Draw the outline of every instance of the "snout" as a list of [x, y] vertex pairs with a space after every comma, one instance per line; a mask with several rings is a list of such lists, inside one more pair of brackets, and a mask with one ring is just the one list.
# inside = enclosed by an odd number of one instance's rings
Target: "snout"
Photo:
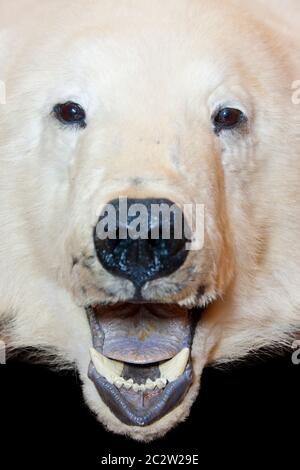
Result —
[[[142, 287], [149, 281], [168, 276], [178, 271], [178, 275], [184, 271], [184, 264], [187, 259], [192, 236], [188, 223], [180, 207], [168, 199], [127, 199], [126, 197], [112, 200], [104, 206], [94, 230], [94, 245], [98, 259], [104, 269], [116, 277], [125, 279], [131, 282], [135, 288], [133, 296], [125, 300], [92, 302], [87, 308], [93, 340], [89, 370], [89, 376], [102, 399], [120, 421], [130, 426], [147, 426], [161, 419], [180, 404], [190, 389], [193, 380], [191, 350], [196, 326], [201, 314], [201, 309], [183, 306], [173, 301], [165, 301], [159, 297], [145, 298]], [[176, 284], [173, 278], [170, 283]]]
[[186, 244], [189, 241], [187, 237], [188, 227], [181, 209], [174, 203], [166, 199], [124, 199], [111, 200], [105, 207], [94, 230], [94, 242], [97, 255], [100, 262], [107, 271], [116, 276], [128, 279], [139, 289], [148, 281], [170, 275], [182, 266], [187, 256]]
[[[156, 422], [178, 407], [189, 391], [193, 382], [192, 359], [191, 352], [196, 326], [201, 316], [202, 308], [196, 304], [181, 305], [170, 296], [170, 289], [183, 289], [178, 279], [188, 275], [190, 246], [193, 234], [185, 217], [185, 211], [168, 199], [128, 199], [124, 197], [108, 202], [102, 210], [93, 234], [97, 257], [103, 268], [116, 278], [126, 279], [131, 282], [112, 282], [110, 278], [110, 284], [130, 284], [130, 293], [127, 298], [117, 296], [90, 302], [86, 308], [90, 323], [93, 341], [91, 352], [91, 361], [88, 374], [102, 399], [119, 420], [129, 426], [148, 426]], [[158, 294], [147, 297], [144, 292], [156, 285], [167, 283], [168, 294], [167, 299]], [[167, 279], [145, 286], [149, 281], [171, 276]], [[197, 295], [203, 296], [204, 287], [200, 289], [197, 281]]]

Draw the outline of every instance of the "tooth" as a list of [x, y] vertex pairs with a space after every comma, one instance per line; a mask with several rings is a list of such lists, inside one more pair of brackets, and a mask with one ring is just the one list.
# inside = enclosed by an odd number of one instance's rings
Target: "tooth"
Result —
[[145, 387], [146, 389], [145, 384], [140, 384], [139, 389], [141, 391], [145, 391]]
[[159, 389], [163, 389], [165, 386], [165, 382], [166, 378], [165, 380], [158, 378], [160, 379], [157, 379], [155, 383], [156, 383], [156, 385]]
[[114, 383], [114, 384], [117, 388], [121, 388], [124, 385], [125, 381], [122, 377], [120, 377], [116, 379]]
[[189, 357], [189, 348], [183, 348], [178, 354], [168, 361], [164, 363], [159, 366], [161, 377], [167, 379], [167, 381], [171, 382], [177, 379], [184, 371], [186, 367]]
[[138, 392], [140, 388], [140, 386], [138, 384], [134, 383], [132, 387], [134, 391], [134, 392]]
[[133, 384], [133, 380], [131, 379], [130, 379], [126, 381], [125, 380], [124, 385], [125, 389], [129, 390], [130, 389], [131, 389]]
[[148, 378], [146, 381], [146, 385], [145, 383], [146, 389], [153, 390], [155, 388], [155, 384], [152, 380]]
[[104, 356], [93, 348], [90, 348], [90, 353], [92, 361], [98, 373], [104, 377], [105, 377], [108, 382], [113, 383], [121, 376], [124, 365], [123, 363], [118, 361], [112, 360]]

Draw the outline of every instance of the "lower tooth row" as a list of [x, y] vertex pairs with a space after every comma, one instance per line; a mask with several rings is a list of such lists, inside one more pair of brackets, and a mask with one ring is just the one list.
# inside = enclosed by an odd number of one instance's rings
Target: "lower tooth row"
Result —
[[166, 386], [167, 382], [168, 381], [164, 378], [159, 378], [154, 381], [150, 380], [152, 379], [147, 379], [145, 384], [138, 384], [133, 382], [133, 379], [126, 380], [122, 377], [118, 377], [113, 383], [117, 388], [121, 388], [123, 386], [126, 390], [132, 389], [136, 392], [148, 390], [152, 390], [156, 387], [160, 389], [162, 389]]
[[91, 358], [94, 366], [99, 375], [105, 378], [109, 383], [114, 385], [119, 388], [123, 387], [128, 390], [132, 388], [135, 392], [147, 390], [152, 390], [156, 387], [159, 389], [163, 389], [168, 382], [172, 382], [182, 375], [187, 365], [190, 353], [189, 348], [184, 348], [171, 359], [159, 365], [159, 369], [161, 377], [153, 381], [149, 378], [147, 379], [145, 384], [140, 384], [134, 383], [133, 379], [125, 380], [122, 376], [124, 366], [124, 362], [113, 360], [105, 356], [94, 348], [90, 349]]

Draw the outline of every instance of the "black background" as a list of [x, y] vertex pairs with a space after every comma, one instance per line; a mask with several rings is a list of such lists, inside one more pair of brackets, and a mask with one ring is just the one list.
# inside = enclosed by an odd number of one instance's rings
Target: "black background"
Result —
[[0, 409], [1, 423], [0, 456], [10, 464], [7, 468], [13, 468], [17, 464], [39, 464], [40, 468], [50, 463], [59, 469], [64, 463], [68, 469], [75, 463], [90, 468], [99, 468], [102, 456], [144, 456], [148, 454], [198, 454], [201, 468], [211, 468], [217, 463], [221, 465], [237, 463], [241, 469], [251, 461], [253, 468], [260, 468], [263, 458], [267, 465], [283, 456], [285, 462], [282, 468], [287, 468], [288, 459], [294, 459], [295, 465], [299, 468], [300, 426], [299, 414], [300, 396], [300, 365], [294, 365], [291, 360], [291, 351], [275, 356], [266, 354], [219, 369], [210, 367], [204, 370], [201, 391], [188, 420], [171, 431], [163, 439], [147, 444], [143, 444], [106, 432], [84, 404], [77, 372], [56, 372], [43, 365], [31, 364], [21, 355], [0, 368], [1, 396]]

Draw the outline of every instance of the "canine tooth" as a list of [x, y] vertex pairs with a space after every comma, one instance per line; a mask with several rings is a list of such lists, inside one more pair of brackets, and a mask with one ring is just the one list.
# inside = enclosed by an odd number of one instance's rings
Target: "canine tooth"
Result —
[[156, 385], [159, 389], [163, 389], [165, 386], [165, 381], [159, 378], [160, 379], [158, 379], [155, 381]]
[[189, 348], [183, 348], [178, 354], [168, 361], [164, 363], [159, 366], [161, 377], [167, 379], [167, 381], [171, 382], [177, 379], [184, 371], [186, 367], [189, 357]]
[[118, 361], [112, 360], [104, 356], [93, 348], [91, 348], [90, 353], [92, 361], [98, 373], [107, 379], [108, 382], [113, 383], [119, 378], [122, 372], [124, 365], [123, 363]]
[[152, 390], [155, 388], [155, 382], [154, 382], [150, 379], [148, 378], [146, 381], [145, 387], [147, 388], [145, 389]]

